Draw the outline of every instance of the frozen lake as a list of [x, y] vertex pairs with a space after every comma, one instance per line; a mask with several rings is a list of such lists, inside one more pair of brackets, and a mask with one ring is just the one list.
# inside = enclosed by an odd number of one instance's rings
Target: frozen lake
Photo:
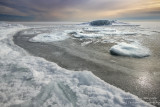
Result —
[[[160, 86], [160, 65], [160, 52], [159, 54], [160, 47], [159, 30], [160, 28], [158, 24], [153, 22], [140, 22], [138, 23], [133, 23], [133, 26], [112, 26], [95, 27], [91, 27], [87, 25], [72, 25], [64, 24], [62, 28], [61, 25], [53, 25], [53, 27], [47, 27], [43, 28], [31, 29], [27, 31], [20, 32], [15, 36], [14, 41], [17, 45], [21, 46], [32, 54], [36, 56], [43, 57], [48, 60], [56, 63], [64, 68], [72, 70], [80, 70], [78, 71], [86, 70], [91, 71], [97, 76], [108, 83], [109, 83], [126, 91], [136, 95], [145, 100], [149, 102], [160, 102], [160, 91], [158, 91]], [[111, 47], [120, 43], [139, 44], [149, 51], [149, 57], [139, 58], [135, 58], [131, 56], [127, 57], [128, 56], [115, 56], [111, 55], [109, 51]], [[64, 32], [63, 35], [70, 36], [67, 38], [62, 36], [62, 41], [61, 39], [56, 41], [55, 36], [53, 42], [50, 38], [48, 39], [52, 41], [47, 41], [45, 36], [43, 39], [42, 37], [36, 41], [29, 41], [36, 35], [40, 33], [38, 32], [45, 33], [60, 32]], [[37, 34], [24, 34], [24, 32], [34, 32], [37, 31]], [[140, 50], [140, 56], [142, 52], [145, 56], [145, 50]], [[134, 26], [135, 25], [140, 25], [142, 26]], [[133, 50], [137, 55], [138, 54]]]
[[[91, 26], [87, 24], [63, 23], [21, 23], [26, 26], [14, 25], [2, 26], [1, 31], [1, 43], [2, 48], [0, 54], [1, 54], [0, 65], [3, 72], [1, 72], [1, 78], [3, 86], [1, 93], [3, 106], [18, 106], [22, 105], [29, 106], [36, 106], [40, 105], [47, 106], [98, 106], [113, 106], [117, 105], [122, 106], [150, 106], [136, 97], [134, 95], [138, 96], [139, 98], [152, 104], [158, 106], [160, 99], [159, 95], [160, 79], [159, 80], [160, 72], [160, 51], [160, 38], [159, 40], [160, 28], [159, 23], [151, 22], [135, 22], [128, 25], [120, 25], [96, 27]], [[111, 49], [116, 50], [116, 55], [111, 55]], [[5, 94], [12, 91], [11, 95]], [[15, 32], [14, 38], [12, 42], [12, 37]], [[5, 32], [6, 27], [9, 32]], [[108, 84], [114, 85], [112, 87]], [[129, 93], [135, 94], [131, 95]]]

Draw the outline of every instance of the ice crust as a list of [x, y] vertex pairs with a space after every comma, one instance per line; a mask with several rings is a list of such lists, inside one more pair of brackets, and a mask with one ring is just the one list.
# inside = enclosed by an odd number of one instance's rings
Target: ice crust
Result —
[[97, 77], [89, 71], [70, 71], [60, 67], [55, 63], [47, 61], [45, 59], [33, 56], [29, 54], [21, 48], [15, 45], [12, 40], [13, 35], [18, 31], [27, 28], [25, 27], [14, 26], [7, 28], [0, 27], [0, 70], [1, 68], [0, 77], [0, 105], [3, 107], [17, 107], [21, 106], [26, 107], [51, 107], [49, 106], [58, 107], [150, 107], [153, 106], [143, 101], [134, 95], [123, 91], [122, 90], [111, 85], [103, 81]]
[[146, 57], [150, 55], [150, 53], [149, 49], [146, 48], [146, 47], [139, 45], [141, 44], [135, 43], [130, 43], [132, 44], [122, 42], [120, 43], [118, 43], [118, 44], [111, 47], [110, 49], [110, 53], [113, 55], [124, 56], [133, 57], [137, 57], [141, 58], [142, 57]]

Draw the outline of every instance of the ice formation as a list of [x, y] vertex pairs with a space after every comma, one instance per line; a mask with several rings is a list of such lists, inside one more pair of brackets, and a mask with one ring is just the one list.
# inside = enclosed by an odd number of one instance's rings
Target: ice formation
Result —
[[129, 93], [127, 93], [118, 88], [115, 87], [103, 81], [97, 77], [92, 73], [88, 71], [78, 71], [76, 72], [67, 70], [60, 67], [56, 64], [52, 62], [46, 61], [45, 59], [33, 56], [32, 56], [18, 46], [15, 45], [12, 40], [12, 37], [16, 32], [25, 28], [18, 27], [14, 26], [9, 28], [0, 28], [0, 70], [1, 68], [0, 77], [0, 105], [3, 107], [21, 107], [19, 106], [28, 107], [51, 107], [49, 106], [60, 107], [125, 107], [150, 107], [153, 106], [143, 101], [137, 97]]
[[138, 58], [142, 57], [146, 57], [150, 55], [150, 52], [148, 48], [147, 50], [147, 48], [140, 45], [141, 44], [134, 43], [130, 44], [122, 42], [123, 43], [118, 43], [118, 44], [111, 47], [110, 49], [110, 53], [113, 55], [123, 56], [136, 57], [140, 57]]
[[104, 36], [103, 34], [99, 34], [91, 33], [83, 33], [79, 32], [81, 33], [78, 32], [76, 33], [74, 33], [73, 36], [77, 38], [96, 38]]
[[45, 33], [39, 34], [36, 36], [30, 39], [31, 42], [49, 42], [58, 41], [62, 41], [70, 37], [68, 36], [67, 35], [67, 34], [59, 32], [55, 33]]
[[117, 31], [117, 30], [112, 28], [111, 30], [111, 28], [97, 27], [86, 27], [82, 29], [87, 32], [108, 32], [112, 33]]
[[136, 33], [134, 32], [120, 31], [112, 29], [108, 29], [98, 28], [99, 29], [95, 28], [94, 29], [92, 28], [86, 28], [82, 30], [85, 30], [83, 31], [70, 31], [70, 33], [69, 32], [68, 30], [69, 35], [70, 34], [74, 37], [79, 38], [83, 38], [81, 39], [85, 38], [84, 39], [90, 38], [88, 39], [93, 38], [98, 38], [110, 36], [116, 36], [131, 35], [136, 35]]

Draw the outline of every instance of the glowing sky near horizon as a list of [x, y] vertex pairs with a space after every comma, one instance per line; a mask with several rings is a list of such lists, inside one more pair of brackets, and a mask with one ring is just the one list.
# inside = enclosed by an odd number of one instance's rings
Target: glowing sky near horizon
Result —
[[146, 18], [159, 19], [160, 17], [160, 0], [1, 0], [0, 3], [0, 17], [5, 14], [6, 15], [26, 16], [24, 17], [30, 16], [34, 18], [34, 20], [51, 21], [61, 20], [66, 21], [66, 20], [81, 21], [99, 19], [115, 18], [113, 19], [120, 18]]

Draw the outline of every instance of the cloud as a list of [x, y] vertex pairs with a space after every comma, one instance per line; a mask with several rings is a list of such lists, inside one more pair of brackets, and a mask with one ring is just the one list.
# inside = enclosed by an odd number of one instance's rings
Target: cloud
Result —
[[1, 6], [0, 4], [0, 13], [3, 14], [17, 15], [25, 16], [26, 14], [17, 10], [16, 9], [4, 6]]
[[45, 21], [51, 20], [49, 21], [64, 20], [90, 20], [98, 18], [110, 18], [127, 17], [127, 15], [131, 16], [140, 15], [144, 14], [144, 16], [155, 15], [156, 17], [158, 13], [159, 14], [158, 10], [160, 6], [160, 0], [1, 0], [0, 3], [0, 14], [16, 15], [23, 16], [30, 16], [34, 17], [35, 20], [41, 20]]

